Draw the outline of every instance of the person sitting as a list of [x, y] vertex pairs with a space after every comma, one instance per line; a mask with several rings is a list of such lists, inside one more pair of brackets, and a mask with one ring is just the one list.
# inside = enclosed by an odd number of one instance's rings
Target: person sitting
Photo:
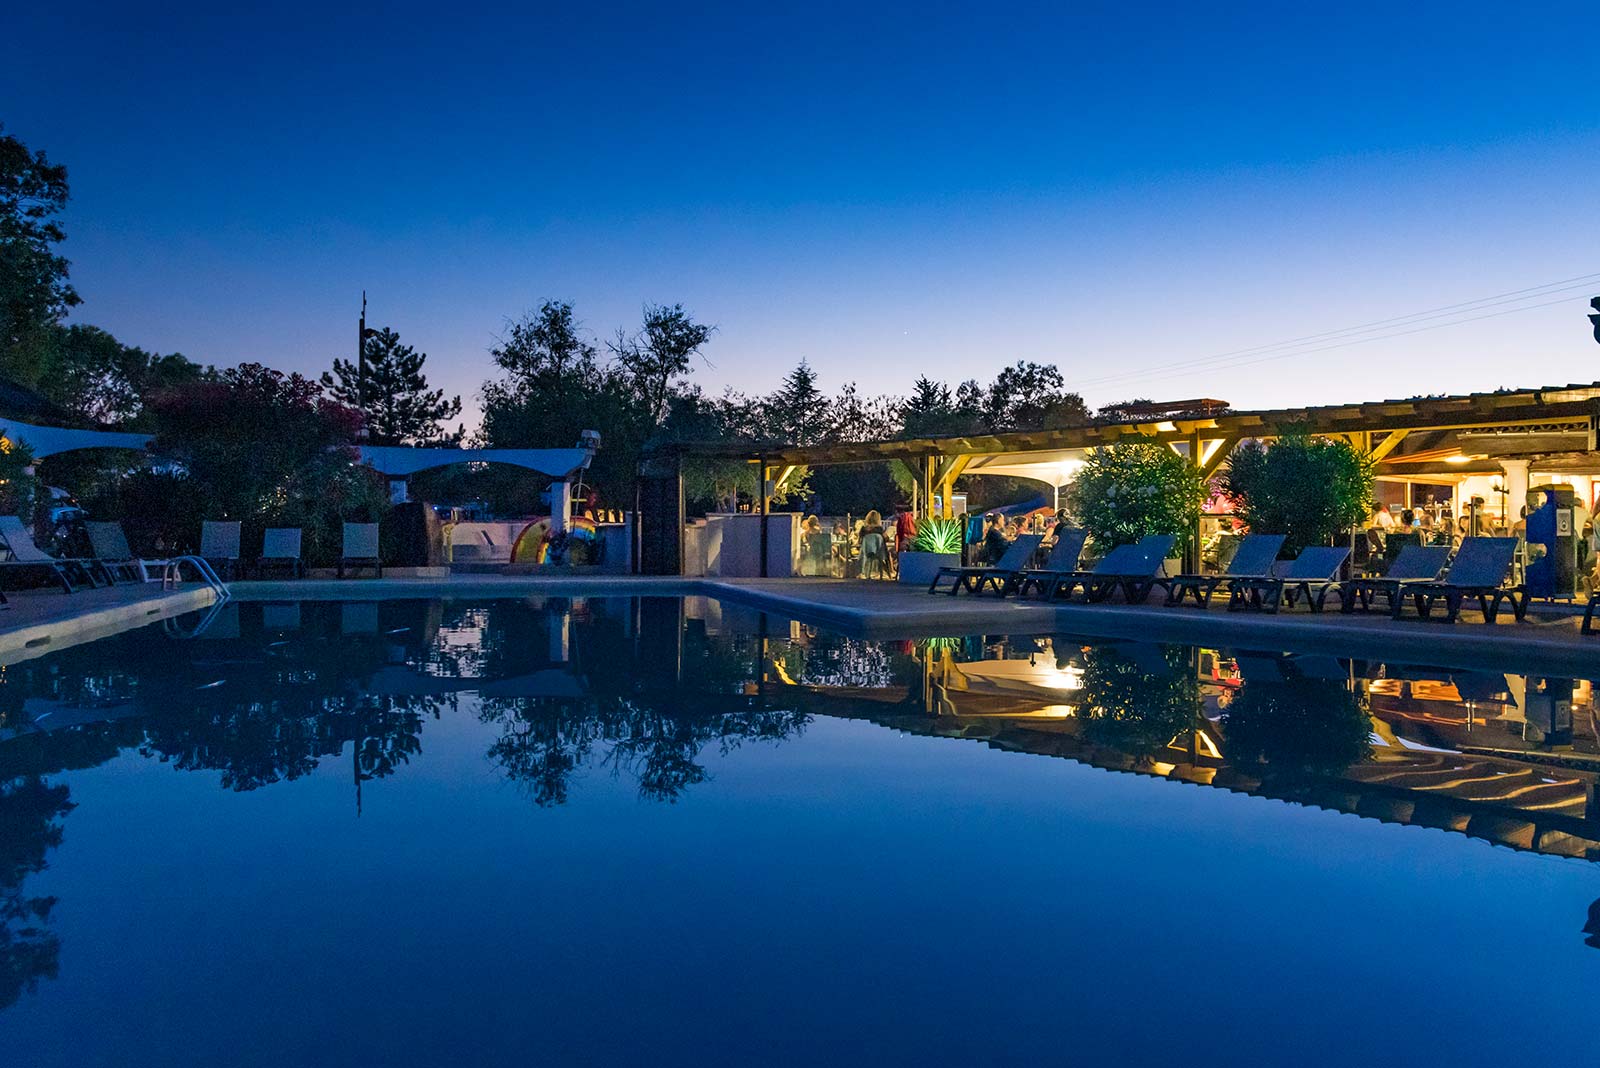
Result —
[[888, 561], [887, 535], [879, 512], [872, 510], [865, 515], [860, 531], [860, 573], [862, 578], [881, 578], [887, 573]]
[[989, 527], [984, 539], [984, 552], [985, 562], [991, 565], [995, 564], [1005, 553], [1011, 544], [1012, 538], [1007, 535], [1005, 516], [996, 514], [993, 518], [993, 522]]

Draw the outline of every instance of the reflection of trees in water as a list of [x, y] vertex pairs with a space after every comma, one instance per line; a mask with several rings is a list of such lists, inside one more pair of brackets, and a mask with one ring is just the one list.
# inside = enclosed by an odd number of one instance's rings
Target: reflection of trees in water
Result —
[[[798, 734], [810, 717], [792, 709], [762, 707], [759, 697], [746, 695], [760, 654], [758, 638], [712, 638], [696, 631], [679, 649], [641, 643], [613, 647], [613, 656], [580, 673], [587, 692], [581, 697], [484, 698], [481, 717], [500, 726], [502, 733], [488, 753], [509, 779], [525, 787], [536, 804], [547, 807], [567, 802], [573, 779], [587, 768], [596, 767], [636, 779], [641, 799], [674, 802], [685, 790], [706, 780], [708, 774], [699, 757], [710, 747], [723, 756], [745, 743], [777, 741]], [[682, 671], [676, 667], [681, 652]]]
[[67, 787], [49, 784], [37, 776], [24, 776], [0, 783], [0, 1010], [10, 1006], [26, 992], [32, 993], [40, 980], [57, 976], [60, 942], [47, 926], [56, 898], [27, 895], [22, 885], [27, 875], [44, 870], [46, 853], [60, 844], [63, 831], [58, 819], [72, 809]]
[[708, 777], [699, 757], [710, 745], [723, 755], [749, 741], [775, 741], [799, 733], [809, 717], [795, 710], [751, 708], [720, 712], [705, 705], [704, 695], [684, 694], [682, 703], [666, 698], [656, 705], [615, 697], [572, 699], [538, 698], [485, 699], [482, 714], [485, 721], [499, 724], [503, 733], [489, 748], [489, 755], [509, 779], [527, 788], [533, 801], [543, 807], [567, 802], [573, 777], [592, 765], [635, 778], [641, 799], [671, 802]]
[[[47, 853], [61, 843], [64, 831], [59, 820], [73, 808], [67, 786], [49, 783], [44, 776], [69, 769], [92, 767], [104, 762], [137, 737], [137, 729], [126, 723], [94, 724], [50, 735], [31, 733], [0, 744], [0, 1010], [35, 989], [39, 980], [56, 977], [60, 942], [47, 925], [56, 899], [27, 893], [24, 884], [29, 875], [45, 870]], [[7, 692], [2, 700], [9, 706], [14, 702], [15, 692]], [[16, 722], [10, 717], [18, 709], [7, 707], [7, 722]]]
[[1090, 743], [1113, 748], [1133, 756], [1150, 757], [1165, 748], [1172, 739], [1196, 726], [1202, 701], [1200, 691], [1187, 648], [1174, 646], [1149, 646], [1139, 647], [1097, 646], [1085, 651], [1080, 709], [1081, 737]]
[[1271, 773], [1336, 775], [1370, 755], [1371, 726], [1362, 700], [1341, 681], [1317, 678], [1290, 678], [1279, 682], [1247, 681], [1234, 696], [1223, 717], [1228, 759], [1235, 764], [1263, 764]]

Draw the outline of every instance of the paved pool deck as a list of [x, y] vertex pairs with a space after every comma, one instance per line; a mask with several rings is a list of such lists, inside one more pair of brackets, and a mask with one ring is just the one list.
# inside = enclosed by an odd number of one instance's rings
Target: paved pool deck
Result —
[[[1600, 636], [1584, 637], [1570, 608], [1536, 606], [1522, 624], [1506, 618], [1487, 626], [1471, 611], [1456, 625], [1361, 614], [1287, 612], [1274, 616], [1152, 604], [1049, 604], [1012, 598], [930, 595], [923, 589], [896, 584], [822, 579], [692, 579], [627, 576], [455, 575], [448, 577], [235, 582], [229, 588], [237, 601], [525, 598], [559, 596], [702, 596], [863, 637], [894, 639], [981, 634], [1046, 634], [1094, 640], [1141, 640], [1320, 654], [1478, 670], [1498, 666], [1524, 673], [1600, 677]], [[165, 590], [152, 584], [85, 591], [69, 596], [44, 590], [11, 594], [12, 608], [0, 611], [0, 665], [211, 605], [214, 594], [201, 585]]]
[[0, 610], [0, 666], [5, 666], [136, 627], [208, 608], [216, 601], [216, 592], [206, 585], [191, 584], [165, 590], [159, 583], [124, 583], [116, 586], [88, 589], [69, 595], [53, 589], [7, 591], [8, 604]]

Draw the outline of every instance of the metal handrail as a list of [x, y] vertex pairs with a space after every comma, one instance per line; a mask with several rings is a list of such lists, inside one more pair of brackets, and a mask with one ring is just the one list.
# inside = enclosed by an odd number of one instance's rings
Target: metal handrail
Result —
[[181, 565], [188, 562], [202, 580], [217, 593], [217, 604], [229, 600], [230, 592], [227, 586], [218, 576], [206, 560], [196, 555], [184, 555], [163, 560], [162, 584], [164, 589], [170, 589], [182, 580]]

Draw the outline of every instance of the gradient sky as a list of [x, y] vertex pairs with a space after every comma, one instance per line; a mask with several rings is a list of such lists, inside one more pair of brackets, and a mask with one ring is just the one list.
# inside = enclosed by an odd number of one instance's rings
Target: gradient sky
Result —
[[854, 378], [865, 392], [902, 391], [918, 372], [957, 381], [1021, 358], [1056, 363], [1090, 402], [1211, 395], [1248, 407], [1600, 380], [1600, 352], [1588, 330], [1585, 289], [1558, 306], [1288, 359], [1182, 376], [1148, 369], [1600, 272], [1600, 65], [1593, 5], [1456, 4], [1241, 10], [1220, 18], [1147, 5], [986, 8], [921, 4], [867, 15], [849, 4], [752, 15], [743, 4], [684, 13], [598, 4], [458, 13], [452, 6], [391, 4], [348, 15], [286, 4], [241, 9], [34, 4], [5, 14], [0, 123], [70, 169], [69, 253], [84, 305], [74, 314], [136, 344], [225, 365], [248, 359], [312, 373], [350, 351], [363, 287], [372, 318], [430, 353], [429, 375], [472, 404], [502, 322], [550, 297], [568, 299], [597, 336], [636, 322], [643, 301], [680, 302], [719, 330], [694, 378], [709, 389], [765, 390], [804, 356], [832, 387]]

